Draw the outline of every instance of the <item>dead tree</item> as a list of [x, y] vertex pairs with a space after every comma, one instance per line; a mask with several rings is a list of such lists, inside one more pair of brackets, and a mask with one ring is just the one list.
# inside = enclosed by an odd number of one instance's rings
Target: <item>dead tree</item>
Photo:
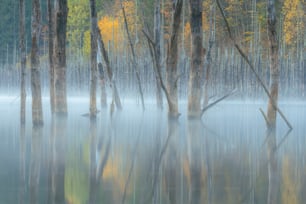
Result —
[[54, 93], [54, 64], [53, 60], [54, 50], [54, 9], [54, 1], [50, 0], [47, 1], [48, 13], [48, 42], [49, 68], [49, 74], [50, 92], [50, 99], [51, 113], [54, 113], [55, 100], [54, 99], [55, 94]]
[[54, 48], [54, 106], [54, 110], [55, 114], [60, 115], [67, 115], [67, 107], [66, 84], [66, 39], [67, 17], [68, 13], [67, 0], [56, 0], [55, 25]]
[[[159, 65], [154, 68], [156, 69], [161, 67], [161, 21], [160, 0], [155, 0], [154, 15], [154, 39], [156, 51], [156, 63], [158, 63]], [[158, 74], [156, 70], [155, 72], [156, 84], [156, 94], [157, 106], [159, 109], [163, 109], [163, 102], [161, 86], [160, 81], [158, 78]]]
[[277, 195], [278, 193], [278, 165], [276, 152], [277, 148], [276, 139], [276, 115], [277, 111], [275, 106], [277, 106], [278, 96], [278, 89], [279, 85], [280, 75], [278, 60], [278, 43], [277, 30], [276, 32], [277, 27], [277, 23], [275, 7], [275, 0], [268, 0], [268, 7], [267, 5], [268, 13], [268, 17], [267, 21], [268, 29], [268, 34], [270, 46], [270, 89], [269, 94], [270, 92], [271, 97], [268, 102], [267, 115], [267, 144], [268, 162], [269, 184], [268, 195], [268, 199], [267, 204], [274, 204], [278, 203]]
[[96, 101], [96, 96], [97, 76], [97, 29], [98, 31], [97, 24], [97, 20], [96, 5], [95, 0], [90, 0], [90, 11], [91, 31], [90, 33], [91, 37], [91, 49], [90, 56], [91, 66], [90, 71], [91, 69], [90, 89], [90, 114], [89, 114], [91, 119], [95, 119], [96, 117], [97, 112]]
[[26, 59], [25, 40], [25, 4], [24, 0], [20, 0], [19, 6], [20, 18], [19, 26], [20, 32], [20, 60], [21, 64], [20, 87], [20, 95], [21, 99], [20, 108], [20, 119], [21, 125], [24, 125], [26, 121], [26, 92], [25, 85], [26, 65]]
[[112, 69], [110, 63], [107, 51], [106, 51], [105, 47], [100, 30], [99, 31], [99, 27], [98, 30], [98, 44], [100, 49], [101, 55], [102, 55], [105, 62], [107, 74], [109, 79], [112, 90], [112, 97], [114, 102], [115, 102], [117, 109], [121, 110], [122, 108], [121, 102], [117, 88], [115, 78], [114, 78]]
[[171, 102], [172, 105], [169, 108], [168, 114], [169, 118], [177, 118], [179, 117], [178, 108], [178, 92], [177, 83], [179, 78], [177, 61], [178, 63], [178, 48], [179, 32], [181, 20], [181, 14], [183, 1], [181, 0], [177, 0], [173, 7], [172, 17], [171, 30], [172, 30], [171, 35], [170, 42], [168, 48], [167, 58], [166, 75], [166, 82], [167, 90], [169, 94]]
[[192, 118], [201, 118], [201, 102], [202, 84], [203, 62], [203, 56], [202, 51], [203, 53], [202, 40], [202, 0], [190, 0], [190, 12], [191, 18], [190, 16], [191, 36], [191, 61], [189, 74], [188, 95], [188, 116]]
[[32, 102], [32, 120], [33, 126], [39, 126], [43, 125], [43, 115], [42, 108], [41, 91], [40, 72], [39, 51], [38, 47], [40, 35], [41, 25], [40, 26], [41, 21], [40, 0], [33, 0], [32, 3], [32, 33], [31, 37], [32, 39], [31, 60], [31, 80]]
[[[172, 31], [170, 43], [168, 51], [167, 61], [167, 88], [162, 77], [161, 70], [161, 65], [158, 61], [158, 55], [159, 55], [157, 47], [155, 41], [151, 39], [148, 33], [143, 30], [143, 32], [148, 41], [150, 53], [153, 59], [155, 70], [157, 74], [157, 78], [166, 97], [168, 105], [168, 119], [177, 119], [181, 115], [178, 111], [177, 83], [179, 78], [177, 71], [178, 47], [177, 42], [178, 44], [178, 34], [180, 22], [180, 16], [182, 8], [182, 0], [177, 0], [176, 4], [174, 4], [173, 10]], [[169, 80], [172, 82], [168, 82]]]
[[138, 68], [138, 64], [137, 64], [135, 51], [134, 46], [132, 42], [131, 36], [129, 30], [126, 16], [124, 7], [125, 6], [121, 5], [122, 11], [123, 14], [125, 27], [127, 34], [128, 39], [132, 54], [132, 60], [133, 66], [136, 76], [138, 87], [139, 92], [140, 94], [142, 106], [143, 110], [145, 110], [144, 100], [142, 87], [141, 84], [140, 76]]

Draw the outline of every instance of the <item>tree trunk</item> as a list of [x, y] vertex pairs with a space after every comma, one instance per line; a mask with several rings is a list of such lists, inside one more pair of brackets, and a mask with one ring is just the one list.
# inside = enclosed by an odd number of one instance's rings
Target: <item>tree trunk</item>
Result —
[[38, 42], [39, 42], [40, 32], [41, 27], [40, 24], [41, 19], [40, 2], [39, 0], [33, 0], [32, 3], [32, 40], [31, 61], [31, 80], [32, 102], [32, 118], [33, 126], [38, 126], [43, 125], [43, 114], [42, 109], [41, 92], [40, 71], [39, 55]]
[[[161, 4], [160, 0], [155, 0], [154, 17], [154, 39], [156, 51], [156, 63], [160, 64], [158, 65], [160, 66], [156, 66], [156, 68], [160, 68], [161, 66], [161, 21], [160, 2]], [[156, 94], [157, 106], [159, 109], [163, 109], [163, 100], [162, 96], [160, 80], [158, 79], [158, 75], [156, 72]]]
[[97, 28], [97, 20], [96, 5], [95, 0], [90, 0], [90, 9], [91, 29], [91, 52], [90, 56], [91, 64], [91, 71], [90, 90], [90, 118], [95, 120], [97, 111], [96, 102], [96, 96], [97, 76]]
[[55, 30], [54, 53], [54, 97], [54, 112], [58, 115], [67, 115], [67, 107], [66, 84], [66, 37], [67, 17], [68, 11], [67, 4], [67, 0], [56, 0], [55, 26]]
[[55, 100], [54, 97], [54, 63], [53, 59], [54, 51], [54, 11], [54, 1], [48, 0], [47, 2], [48, 10], [48, 32], [49, 30], [48, 36], [48, 40], [49, 58], [49, 73], [50, 81], [49, 79], [50, 87], [50, 99], [51, 113], [54, 113]]
[[172, 26], [171, 24], [172, 30], [169, 47], [168, 48], [167, 64], [166, 75], [166, 82], [167, 90], [169, 94], [171, 103], [169, 105], [168, 103], [169, 107], [168, 114], [169, 118], [177, 118], [179, 117], [178, 108], [178, 91], [177, 86], [178, 78], [179, 78], [177, 69], [178, 55], [178, 49], [179, 31], [181, 19], [181, 14], [183, 1], [181, 0], [177, 0], [173, 7]]
[[116, 104], [117, 109], [121, 110], [122, 108], [121, 102], [117, 88], [115, 80], [113, 76], [112, 68], [111, 68], [109, 59], [108, 54], [105, 48], [105, 47], [100, 30], [99, 31], [99, 27], [98, 30], [98, 41], [100, 49], [101, 54], [103, 57], [106, 65], [106, 69], [110, 83], [111, 83], [112, 93], [112, 97]]
[[26, 94], [25, 85], [26, 65], [26, 59], [25, 40], [25, 4], [24, 0], [20, 0], [19, 10], [20, 14], [20, 58], [21, 66], [20, 90], [21, 103], [20, 106], [20, 119], [21, 125], [24, 125], [26, 121]]
[[189, 74], [188, 97], [188, 116], [192, 118], [201, 118], [201, 102], [202, 84], [203, 62], [203, 58], [202, 35], [202, 0], [190, 0], [190, 9], [191, 17], [190, 21], [191, 31], [191, 44], [192, 48], [191, 57], [191, 62]]
[[269, 99], [267, 113], [267, 142], [268, 164], [269, 187], [268, 192], [268, 204], [274, 204], [278, 203], [277, 195], [278, 193], [278, 165], [276, 151], [276, 115], [277, 111], [275, 107], [277, 107], [278, 95], [278, 91], [280, 76], [278, 60], [278, 39], [276, 29], [276, 24], [277, 22], [276, 17], [275, 4], [275, 0], [268, 0], [268, 22], [267, 20], [268, 28], [268, 34], [270, 46], [270, 93], [271, 97]]
[[[209, 35], [209, 42], [207, 55], [206, 60], [207, 58], [206, 70], [204, 86], [204, 91], [203, 104], [203, 108], [204, 108], [208, 105], [209, 97], [208, 92], [209, 88], [210, 72], [211, 72], [212, 56], [211, 58], [212, 47], [214, 43], [215, 23], [215, 8], [213, 4], [210, 9]], [[203, 54], [205, 54], [204, 52]]]
[[105, 80], [105, 75], [103, 70], [103, 66], [102, 63], [98, 63], [99, 78], [100, 80], [101, 97], [101, 107], [103, 108], [107, 107], [107, 100]]

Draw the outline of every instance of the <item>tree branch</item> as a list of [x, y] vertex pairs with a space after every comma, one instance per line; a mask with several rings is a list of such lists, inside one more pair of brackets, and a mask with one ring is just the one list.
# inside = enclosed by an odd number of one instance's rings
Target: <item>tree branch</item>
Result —
[[219, 8], [223, 18], [226, 25], [227, 30], [230, 38], [234, 44], [235, 47], [238, 51], [242, 57], [247, 63], [252, 71], [255, 75], [260, 84], [263, 88], [265, 92], [268, 96], [269, 98], [272, 102], [273, 108], [278, 112], [289, 128], [290, 129], [294, 128], [292, 126], [280, 109], [278, 107], [270, 94], [268, 89], [262, 80], [252, 64], [245, 53], [244, 52], [240, 47], [233, 36], [231, 29], [227, 20], [223, 9], [219, 0], [216, 0], [218, 7]]
[[211, 108], [218, 103], [230, 96], [234, 94], [237, 90], [235, 89], [233, 90], [222, 97], [213, 102], [202, 109], [201, 116], [202, 117], [205, 112], [209, 109]]

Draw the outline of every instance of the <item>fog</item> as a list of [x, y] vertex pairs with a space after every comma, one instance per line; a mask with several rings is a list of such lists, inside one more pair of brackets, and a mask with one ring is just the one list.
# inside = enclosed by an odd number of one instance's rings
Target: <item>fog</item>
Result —
[[[178, 123], [173, 124], [167, 121], [167, 107], [164, 103], [164, 111], [157, 110], [154, 100], [146, 99], [146, 111], [142, 111], [140, 101], [134, 98], [123, 98], [123, 111], [115, 111], [111, 117], [109, 105], [106, 109], [100, 109], [96, 123], [90, 123], [89, 118], [81, 115], [88, 112], [89, 98], [84, 96], [68, 97], [68, 114], [67, 121], [56, 122], [51, 119], [48, 97], [43, 97], [44, 111], [44, 127], [37, 131], [31, 127], [31, 106], [29, 96], [27, 102], [27, 123], [24, 134], [19, 126], [19, 99], [15, 97], [0, 96], [1, 134], [0, 153], [0, 168], [1, 186], [0, 195], [2, 203], [34, 203], [47, 203], [52, 201], [72, 203], [86, 203], [93, 201], [99, 203], [171, 203], [188, 203], [190, 196], [199, 197], [202, 203], [265, 203], [267, 198], [268, 176], [265, 140], [266, 124], [258, 108], [266, 109], [266, 101], [256, 101], [226, 100], [207, 111], [200, 122], [186, 120], [186, 101], [180, 101], [180, 117]], [[293, 126], [293, 130], [286, 136], [287, 126], [278, 116], [277, 127], [277, 157], [279, 161], [279, 187], [278, 201], [295, 199], [301, 204], [306, 199], [303, 193], [306, 189], [305, 136], [306, 105], [301, 101], [289, 101], [282, 100], [279, 106]], [[195, 185], [198, 180], [200, 188], [190, 193], [190, 189]], [[96, 181], [92, 183], [93, 169], [96, 175]], [[196, 164], [197, 173], [193, 172]]]

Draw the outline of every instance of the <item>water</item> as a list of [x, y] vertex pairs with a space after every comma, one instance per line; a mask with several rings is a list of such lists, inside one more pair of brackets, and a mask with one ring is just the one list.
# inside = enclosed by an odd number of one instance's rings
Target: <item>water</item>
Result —
[[[202, 122], [194, 122], [186, 120], [186, 102], [181, 102], [181, 116], [178, 123], [168, 123], [165, 112], [161, 113], [156, 109], [154, 103], [147, 103], [146, 112], [142, 113], [140, 104], [133, 100], [123, 100], [123, 112], [115, 112], [111, 119], [109, 110], [102, 110], [95, 124], [90, 124], [89, 119], [80, 115], [88, 111], [88, 98], [69, 98], [69, 115], [67, 121], [51, 121], [48, 105], [48, 99], [44, 99], [44, 112], [45, 124], [43, 129], [34, 130], [30, 124], [31, 118], [27, 118], [27, 125], [24, 133], [20, 130], [19, 119], [19, 102], [13, 98], [0, 97], [0, 131], [1, 135], [0, 152], [0, 203], [67, 203], [71, 204], [96, 203], [138, 203], [198, 203], [266, 203], [268, 191], [268, 165], [265, 140], [265, 124], [258, 108], [266, 109], [266, 102], [243, 101], [230, 101], [221, 103], [205, 113]], [[278, 118], [277, 141], [283, 141], [277, 151], [278, 165], [278, 203], [304, 203], [306, 190], [305, 137], [306, 106], [304, 102], [280, 102], [280, 107], [294, 127], [293, 131], [283, 140], [287, 130], [286, 124]], [[27, 116], [30, 116], [30, 104], [28, 104]]]

